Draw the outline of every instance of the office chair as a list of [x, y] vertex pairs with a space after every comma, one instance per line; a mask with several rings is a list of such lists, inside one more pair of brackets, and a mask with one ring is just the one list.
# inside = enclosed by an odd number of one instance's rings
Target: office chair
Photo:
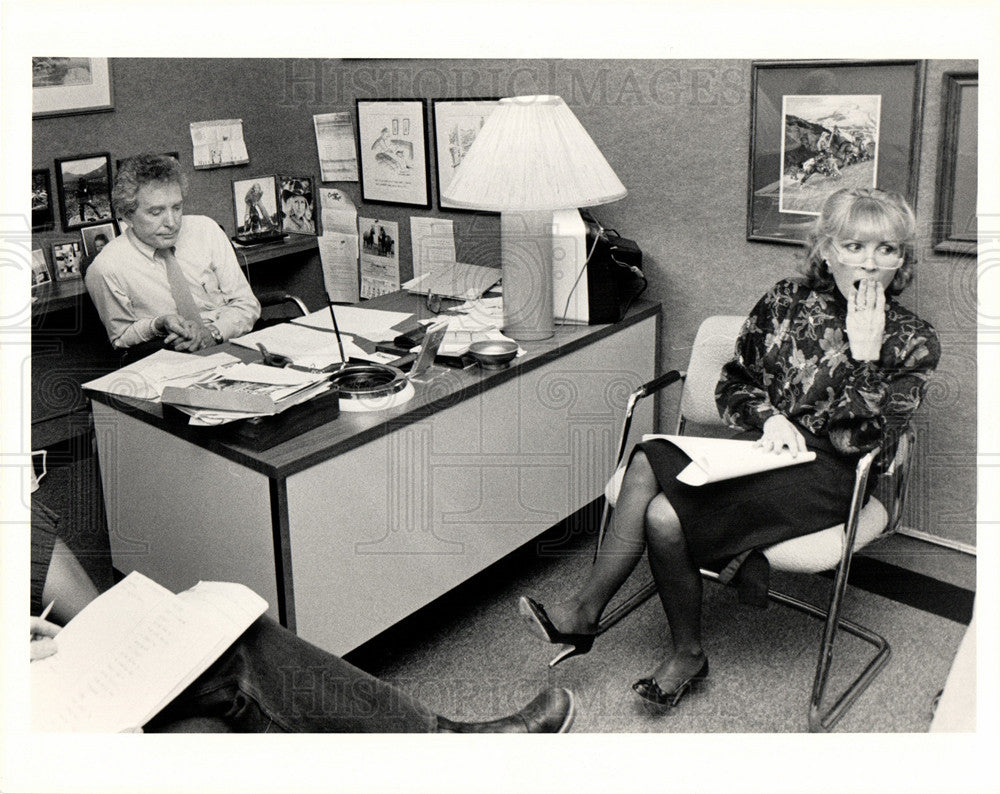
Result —
[[[873, 495], [862, 508], [869, 473], [879, 449], [870, 450], [857, 462], [853, 495], [842, 524], [770, 546], [763, 551], [773, 569], [799, 573], [818, 573], [832, 569], [836, 570], [828, 603], [821, 607], [771, 589], [767, 598], [824, 621], [824, 630], [809, 705], [808, 722], [810, 731], [830, 731], [889, 660], [892, 651], [886, 638], [867, 628], [844, 618], [840, 614], [853, 554], [868, 544], [895, 531], [900, 523], [915, 436], [911, 427], [902, 433], [895, 457], [886, 474], [888, 487], [879, 492], [890, 506], [889, 510]], [[597, 543], [598, 551], [605, 535], [624, 471], [623, 462], [634, 408], [639, 400], [677, 382], [683, 383], [676, 434], [683, 434], [688, 424], [724, 428], [715, 400], [715, 389], [723, 365], [732, 358], [736, 339], [746, 318], [739, 316], [716, 316], [707, 318], [697, 331], [687, 372], [671, 371], [638, 388], [628, 399], [618, 451], [617, 470], [608, 485]], [[835, 636], [839, 628], [872, 645], [876, 654], [827, 709], [821, 708], [832, 664]], [[597, 634], [608, 630], [656, 592], [651, 582], [603, 618]], [[717, 581], [720, 574], [702, 569], [703, 577]]]

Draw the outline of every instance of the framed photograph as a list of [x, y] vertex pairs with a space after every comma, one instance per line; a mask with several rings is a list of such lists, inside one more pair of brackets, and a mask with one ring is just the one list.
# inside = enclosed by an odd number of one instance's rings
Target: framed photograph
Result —
[[32, 277], [31, 281], [32, 289], [52, 282], [52, 276], [47, 264], [44, 252], [41, 248], [36, 248], [32, 250]]
[[64, 281], [82, 278], [82, 262], [83, 256], [81, 242], [77, 241], [58, 243], [52, 245], [53, 272], [56, 280]]
[[460, 210], [442, 199], [443, 193], [452, 180], [463, 158], [475, 139], [486, 120], [497, 106], [499, 100], [495, 98], [464, 100], [438, 99], [433, 100], [434, 138], [437, 179], [438, 206], [442, 209]]
[[95, 226], [88, 227], [81, 230], [81, 234], [84, 254], [91, 260], [112, 240], [118, 235], [114, 222]]
[[32, 174], [31, 212], [32, 216], [32, 231], [36, 232], [54, 229], [54, 212], [52, 198], [50, 171], [46, 169], [34, 169]]
[[314, 176], [277, 176], [281, 211], [281, 229], [287, 233], [313, 235], [318, 235], [314, 186]]
[[236, 180], [233, 181], [234, 214], [237, 237], [251, 238], [258, 237], [273, 237], [281, 234], [281, 214], [279, 208], [276, 175], [266, 175]]
[[69, 231], [92, 225], [109, 222], [113, 219], [111, 204], [111, 177], [110, 154], [100, 153], [55, 160], [55, 166], [59, 203], [63, 229]]
[[32, 87], [33, 117], [61, 116], [114, 110], [110, 60], [105, 58], [43, 57], [32, 57]]
[[943, 122], [938, 174], [936, 180], [936, 203], [933, 241], [936, 252], [977, 255], [977, 186], [978, 149], [977, 142], [978, 114], [978, 73], [965, 73], [949, 72], [944, 75]]
[[356, 103], [358, 124], [358, 144], [361, 193], [363, 201], [373, 203], [402, 204], [429, 208], [429, 166], [426, 143], [426, 105], [423, 99], [405, 100], [381, 100], [357, 99]]
[[751, 127], [748, 177], [747, 240], [802, 245], [827, 196], [841, 188], [874, 187], [898, 191], [915, 203], [925, 67], [920, 60], [866, 61], [835, 61], [754, 62], [752, 66]]

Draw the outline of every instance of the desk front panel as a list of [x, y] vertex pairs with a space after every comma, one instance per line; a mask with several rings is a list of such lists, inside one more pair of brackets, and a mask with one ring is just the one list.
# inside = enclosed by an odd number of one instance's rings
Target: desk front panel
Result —
[[268, 614], [278, 620], [278, 600], [268, 478], [129, 415], [96, 401], [92, 403], [113, 565], [124, 574], [137, 570], [177, 593], [202, 580], [233, 581], [247, 585], [269, 602]]
[[[287, 494], [296, 630], [303, 637], [336, 654], [351, 650], [499, 559], [598, 497], [612, 471], [627, 395], [655, 375], [656, 319], [651, 317], [566, 356], [404, 426], [389, 429], [386, 435], [287, 478]], [[643, 401], [633, 423], [633, 436], [653, 430], [653, 401]]]

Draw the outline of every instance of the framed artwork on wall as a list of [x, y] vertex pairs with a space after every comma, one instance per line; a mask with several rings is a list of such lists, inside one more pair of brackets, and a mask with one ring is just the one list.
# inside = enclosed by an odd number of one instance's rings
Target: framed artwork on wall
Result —
[[297, 234], [318, 235], [314, 186], [314, 176], [278, 176], [278, 186], [281, 210], [281, 227], [283, 232]]
[[59, 203], [63, 229], [69, 231], [92, 225], [109, 222], [113, 219], [111, 203], [111, 177], [110, 154], [99, 153], [55, 160], [55, 166]]
[[433, 99], [434, 140], [437, 175], [438, 208], [456, 211], [460, 210], [442, 199], [442, 194], [453, 178], [465, 154], [474, 141], [486, 120], [496, 107], [499, 100], [495, 98], [461, 100], [443, 99]]
[[49, 169], [33, 169], [32, 174], [31, 210], [32, 218], [32, 231], [36, 232], [51, 230], [54, 226], [54, 213], [50, 174]]
[[936, 180], [936, 199], [933, 241], [936, 252], [976, 255], [978, 228], [977, 220], [978, 116], [978, 73], [964, 73], [948, 72], [944, 76], [943, 122], [938, 174]]
[[405, 100], [383, 100], [357, 99], [359, 170], [362, 200], [371, 203], [400, 204], [429, 208], [429, 166], [426, 143], [426, 105], [423, 99]]
[[868, 61], [835, 61], [754, 62], [752, 66], [750, 155], [748, 173], [747, 240], [802, 245], [827, 196], [842, 188], [874, 187], [901, 192], [913, 206], [915, 201], [923, 100], [924, 63], [918, 60]]
[[33, 118], [110, 111], [114, 109], [110, 60], [105, 58], [50, 57], [32, 57], [32, 88]]

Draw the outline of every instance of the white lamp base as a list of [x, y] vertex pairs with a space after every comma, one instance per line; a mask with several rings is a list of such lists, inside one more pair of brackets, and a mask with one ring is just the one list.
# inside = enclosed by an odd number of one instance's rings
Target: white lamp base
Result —
[[505, 211], [501, 213], [501, 244], [504, 321], [503, 334], [519, 341], [532, 341], [550, 338], [554, 333], [553, 311], [552, 240], [552, 211]]

